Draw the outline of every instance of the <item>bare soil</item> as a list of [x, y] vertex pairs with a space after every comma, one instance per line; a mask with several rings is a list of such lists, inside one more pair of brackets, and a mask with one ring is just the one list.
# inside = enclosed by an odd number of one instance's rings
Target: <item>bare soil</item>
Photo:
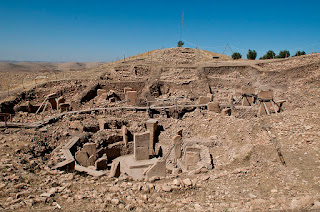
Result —
[[[201, 107], [185, 109], [179, 109], [177, 119], [169, 109], [164, 116], [161, 111], [155, 111], [154, 115], [162, 129], [157, 147], [161, 146], [165, 154], [171, 145], [171, 139], [182, 128], [182, 140], [199, 144], [209, 149], [214, 166], [212, 170], [201, 169], [173, 175], [170, 163], [172, 156], [168, 158], [167, 177], [156, 181], [135, 181], [125, 175], [115, 178], [104, 176], [99, 178], [76, 172], [68, 172], [52, 169], [57, 149], [65, 144], [74, 136], [85, 133], [89, 142], [100, 143], [107, 140], [124, 125], [133, 133], [146, 131], [145, 122], [150, 118], [145, 111], [135, 110], [118, 110], [114, 111], [65, 114], [54, 122], [38, 128], [0, 128], [0, 209], [6, 211], [45, 211], [49, 210], [80, 211], [259, 211], [320, 211], [320, 67], [320, 53], [284, 59], [249, 61], [245, 60], [233, 61], [224, 56], [219, 59], [213, 59], [212, 55], [201, 50], [182, 48], [175, 48], [154, 51], [97, 67], [74, 71], [72, 77], [63, 77], [64, 70], [52, 80], [43, 81], [24, 89], [18, 86], [7, 98], [3, 89], [0, 113], [14, 113], [13, 107], [25, 105], [29, 102], [33, 105], [40, 105], [46, 96], [51, 93], [57, 93], [71, 103], [73, 110], [125, 106], [123, 88], [129, 86], [138, 92], [138, 106], [143, 107], [150, 101], [180, 98], [178, 104], [192, 103], [196, 105], [200, 96], [205, 96], [209, 93], [213, 94], [213, 100], [223, 105], [229, 104], [231, 97], [238, 98], [243, 87], [254, 87], [256, 91], [273, 89], [275, 100], [286, 99], [282, 112], [263, 116], [256, 116], [257, 109], [240, 119], [243, 110], [233, 110], [231, 116], [224, 116]], [[19, 111], [13, 117], [14, 122], [32, 123], [59, 113], [54, 110], [47, 110], [38, 115]], [[111, 102], [92, 93], [90, 89], [98, 89], [113, 90], [119, 97], [120, 101]], [[102, 132], [93, 130], [98, 124], [98, 119], [107, 119], [111, 128]], [[70, 128], [71, 123], [78, 120], [89, 130], [82, 132]], [[15, 72], [17, 79], [38, 74], [37, 70], [30, 69], [26, 72]], [[285, 161], [285, 166], [280, 160], [276, 146], [277, 144]]]

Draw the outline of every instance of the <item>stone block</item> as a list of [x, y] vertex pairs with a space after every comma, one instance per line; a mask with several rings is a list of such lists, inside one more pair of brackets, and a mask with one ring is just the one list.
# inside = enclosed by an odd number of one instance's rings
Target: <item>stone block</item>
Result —
[[106, 155], [107, 151], [107, 149], [105, 148], [101, 148], [97, 150], [97, 157], [100, 158], [104, 156], [102, 155]]
[[255, 88], [249, 87], [245, 87], [243, 88], [242, 89], [242, 94], [253, 95], [255, 94]]
[[95, 161], [95, 169], [98, 170], [103, 170], [107, 169], [107, 158], [105, 157], [101, 158], [99, 158], [99, 159]]
[[66, 171], [73, 171], [75, 168], [75, 160], [73, 159], [71, 160], [66, 160], [61, 162], [57, 164], [56, 165], [54, 168], [59, 170]]
[[147, 180], [153, 177], [166, 177], [166, 162], [165, 160], [163, 161], [158, 161], [154, 164], [147, 170], [145, 174], [146, 176], [146, 180]]
[[120, 167], [120, 162], [118, 161], [113, 161], [111, 167], [109, 177], [119, 177], [120, 175], [120, 170], [121, 172]]
[[149, 151], [149, 155], [153, 155], [156, 153], [154, 152], [155, 142], [156, 144], [158, 139], [157, 135], [158, 121], [159, 120], [154, 119], [151, 119], [147, 120], [146, 124], [147, 130], [148, 130], [150, 134]]
[[196, 168], [197, 163], [200, 162], [200, 149], [196, 148], [188, 147], [186, 149], [184, 158], [185, 164], [187, 167], [187, 169], [191, 169]]
[[103, 93], [97, 97], [101, 100], [106, 100], [108, 98], [108, 94], [107, 93]]
[[269, 100], [273, 99], [273, 91], [271, 90], [269, 91], [262, 91], [258, 92], [258, 98], [260, 99], [264, 99]]
[[135, 133], [134, 136], [134, 159], [137, 160], [145, 160], [149, 159], [149, 151], [150, 133], [148, 132], [144, 132], [146, 133]]
[[218, 113], [220, 113], [221, 110], [220, 109], [219, 103], [217, 102], [209, 102], [208, 105], [208, 110], [211, 111]]
[[99, 127], [100, 130], [108, 129], [108, 124], [106, 120], [104, 119], [98, 119]]
[[71, 109], [75, 111], [80, 110], [80, 103], [79, 103], [75, 101], [71, 101], [70, 103]]
[[87, 152], [89, 156], [95, 156], [96, 158], [96, 151], [97, 153], [96, 148], [96, 144], [94, 143], [85, 143], [83, 146], [83, 151]]
[[125, 94], [129, 91], [130, 91], [134, 90], [130, 87], [125, 87], [124, 90], [124, 94]]
[[231, 108], [226, 108], [221, 111], [221, 116], [231, 116]]
[[83, 166], [87, 167], [88, 165], [88, 161], [89, 157], [88, 153], [82, 150], [78, 151], [75, 154], [75, 160], [82, 166]]
[[125, 98], [127, 102], [128, 105], [135, 105], [135, 104], [137, 100], [137, 91], [127, 91], [125, 96], [127, 97]]
[[78, 120], [70, 122], [69, 128], [72, 129], [77, 130], [81, 132], [83, 132], [84, 128], [83, 124]]
[[202, 104], [208, 104], [210, 102], [211, 98], [212, 97], [204, 96], [200, 96], [199, 98], [199, 102], [197, 103]]
[[97, 89], [97, 96], [101, 96], [102, 94], [107, 93], [105, 89]]
[[120, 156], [121, 156], [122, 142], [116, 142], [118, 143], [109, 144], [106, 152], [107, 156], [108, 159], [112, 160]]

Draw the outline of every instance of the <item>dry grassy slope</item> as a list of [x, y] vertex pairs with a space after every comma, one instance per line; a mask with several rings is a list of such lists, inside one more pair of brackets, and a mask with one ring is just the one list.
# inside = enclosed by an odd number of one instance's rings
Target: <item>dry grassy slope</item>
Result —
[[23, 90], [27, 90], [37, 85], [51, 81], [55, 81], [73, 79], [73, 80], [80, 79], [97, 79], [101, 75], [99, 67], [104, 63], [92, 62], [80, 62], [58, 63], [47, 63], [25, 62], [16, 63], [0, 62], [0, 99], [3, 100], [4, 98], [11, 99], [11, 97], [6, 98], [8, 94], [8, 87], [9, 89], [9, 94], [12, 95], [19, 92]]

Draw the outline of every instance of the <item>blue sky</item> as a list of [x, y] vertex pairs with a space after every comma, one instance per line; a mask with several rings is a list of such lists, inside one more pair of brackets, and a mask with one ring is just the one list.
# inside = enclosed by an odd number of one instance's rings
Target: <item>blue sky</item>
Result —
[[[0, 0], [0, 60], [58, 61], [110, 61], [155, 49], [175, 47], [180, 39], [182, 10], [184, 10], [184, 23], [183, 38], [186, 47], [195, 48], [197, 44], [201, 49], [222, 53], [226, 44], [230, 45], [233, 51], [239, 51], [244, 57], [249, 49], [256, 49], [259, 57], [269, 50], [273, 50], [277, 53], [281, 50], [287, 49], [293, 54], [300, 48], [308, 53], [314, 52], [320, 52], [320, 1], [316, 0], [292, 1], [213, 1], [168, 1], [164, 0], [160, 1], [125, 1], [102, 1], [94, 0], [90, 1], [58, 0]], [[230, 49], [227, 54], [231, 55]]]

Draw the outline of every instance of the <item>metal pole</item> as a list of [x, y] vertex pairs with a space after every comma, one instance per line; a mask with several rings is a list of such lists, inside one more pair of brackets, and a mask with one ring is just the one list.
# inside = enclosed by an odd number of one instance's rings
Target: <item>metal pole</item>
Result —
[[180, 41], [182, 42], [183, 26], [183, 22], [184, 14], [184, 9], [182, 12], [182, 18], [181, 31], [181, 37]]

